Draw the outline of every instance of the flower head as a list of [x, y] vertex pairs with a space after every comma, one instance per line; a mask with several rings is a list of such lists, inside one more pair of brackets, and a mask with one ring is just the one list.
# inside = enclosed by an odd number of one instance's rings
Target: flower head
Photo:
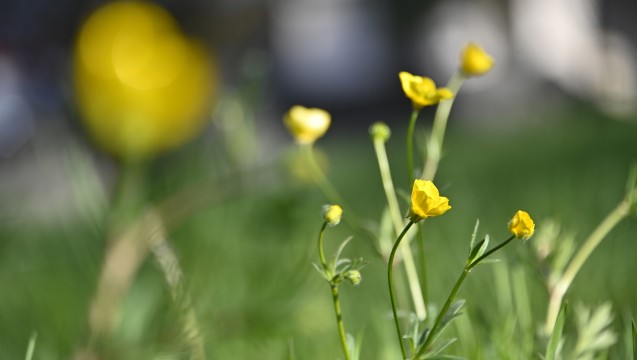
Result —
[[404, 71], [399, 73], [399, 75], [404, 93], [412, 102], [414, 107], [419, 109], [425, 106], [434, 105], [443, 100], [453, 98], [453, 93], [447, 88], [437, 88], [433, 80], [426, 77], [416, 76]]
[[323, 136], [330, 126], [331, 120], [331, 116], [326, 110], [315, 108], [308, 108], [297, 105], [291, 108], [284, 116], [284, 122], [289, 131], [293, 136], [298, 144], [312, 144], [319, 138]]
[[478, 45], [474, 43], [469, 43], [464, 48], [461, 55], [461, 63], [460, 70], [467, 76], [479, 76], [489, 72], [494, 65], [494, 59], [488, 54]]
[[410, 219], [415, 222], [419, 221], [422, 219], [442, 215], [451, 208], [448, 198], [440, 196], [438, 190], [432, 181], [416, 179], [414, 183], [411, 198], [411, 202]]
[[350, 270], [346, 272], [345, 277], [348, 280], [354, 285], [359, 285], [362, 279], [362, 276], [359, 270]]
[[98, 145], [119, 158], [128, 161], [142, 160], [161, 152], [179, 146], [194, 137], [204, 126], [211, 99], [215, 92], [214, 69], [206, 50], [179, 29], [175, 20], [162, 8], [150, 2], [132, 2], [116, 1], [104, 5], [90, 16], [80, 30], [75, 49], [73, 67], [74, 90], [81, 118], [88, 131]]
[[380, 141], [385, 142], [389, 139], [391, 135], [391, 131], [387, 124], [383, 123], [385, 122], [378, 122], [374, 123], [369, 129], [370, 135], [373, 141], [379, 140]]
[[323, 217], [325, 221], [326, 221], [328, 225], [333, 226], [337, 225], [340, 223], [343, 211], [339, 205], [323, 205]]
[[510, 221], [508, 225], [509, 230], [519, 239], [526, 240], [530, 238], [533, 234], [535, 230], [535, 226], [534, 222], [526, 211], [518, 210], [514, 216]]

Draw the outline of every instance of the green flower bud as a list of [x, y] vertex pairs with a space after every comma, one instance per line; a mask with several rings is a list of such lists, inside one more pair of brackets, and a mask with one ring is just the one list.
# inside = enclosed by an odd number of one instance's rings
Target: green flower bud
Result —
[[389, 127], [383, 122], [378, 121], [371, 126], [370, 125], [369, 131], [373, 141], [379, 140], [385, 142], [389, 139], [391, 135], [391, 131]]
[[357, 285], [361, 282], [362, 278], [361, 273], [357, 270], [350, 270], [345, 274], [345, 278], [350, 281], [353, 285]]

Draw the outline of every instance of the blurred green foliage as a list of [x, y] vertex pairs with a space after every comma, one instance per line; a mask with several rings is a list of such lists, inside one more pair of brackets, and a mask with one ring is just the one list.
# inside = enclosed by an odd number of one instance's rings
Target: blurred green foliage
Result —
[[[206, 137], [157, 161], [150, 170], [148, 194], [154, 202], [183, 187], [193, 187], [213, 200], [173, 229], [169, 235], [182, 263], [187, 291], [191, 295], [210, 359], [283, 359], [293, 352], [296, 359], [335, 359], [341, 357], [328, 287], [310, 264], [317, 261], [316, 239], [321, 223], [321, 206], [328, 201], [316, 188], [290, 179], [286, 163], [287, 151], [275, 157], [279, 160], [237, 173], [223, 155], [222, 143]], [[455, 126], [452, 118], [437, 179], [438, 188], [449, 198], [454, 209], [446, 215], [427, 222], [424, 227], [430, 284], [430, 299], [440, 307], [464, 264], [476, 218], [480, 218], [480, 236], [488, 232], [495, 243], [508, 236], [506, 224], [518, 208], [528, 211], [536, 221], [538, 232], [547, 219], [556, 219], [581, 242], [622, 197], [630, 163], [637, 161], [637, 125], [606, 119], [586, 106], [581, 105], [545, 114], [541, 122], [519, 119], [499, 130]], [[106, 244], [101, 214], [94, 222], [85, 216], [58, 219], [53, 225], [39, 225], [11, 215], [16, 203], [0, 204], [0, 356], [6, 359], [23, 358], [32, 332], [38, 333], [33, 359], [64, 359], [72, 357], [76, 348], [86, 340], [88, 305], [95, 288]], [[465, 312], [443, 337], [460, 337], [449, 351], [473, 359], [537, 357], [532, 346], [534, 333], [544, 320], [547, 300], [531, 244], [518, 242], [498, 254], [501, 263], [476, 268], [457, 297], [466, 300]], [[107, 353], [113, 359], [188, 359], [178, 324], [179, 313], [153, 259], [146, 260], [124, 302], [119, 330]], [[392, 359], [400, 352], [395, 343], [386, 284], [384, 260], [377, 256], [371, 239], [353, 230], [344, 222], [326, 232], [325, 245], [328, 258], [346, 236], [355, 235], [344, 256], [363, 257], [370, 264], [362, 270], [363, 281], [357, 288], [344, 283], [340, 291], [347, 331], [363, 335], [363, 359]], [[610, 300], [615, 317], [612, 329], [623, 335], [627, 319], [637, 313], [637, 289], [634, 285], [637, 222], [633, 216], [614, 229], [581, 270], [566, 298], [570, 303], [580, 302], [591, 308]], [[352, 135], [330, 133], [316, 145], [330, 161], [328, 174], [341, 193], [363, 219], [378, 219], [385, 203], [372, 146], [365, 130]], [[396, 186], [406, 191], [403, 132], [405, 126], [397, 126], [387, 145]], [[629, 358], [621, 340], [610, 352], [612, 358]], [[520, 310], [520, 294], [528, 293], [528, 314]], [[566, 319], [565, 334], [574, 327], [574, 319]], [[527, 332], [512, 330], [527, 327]]]

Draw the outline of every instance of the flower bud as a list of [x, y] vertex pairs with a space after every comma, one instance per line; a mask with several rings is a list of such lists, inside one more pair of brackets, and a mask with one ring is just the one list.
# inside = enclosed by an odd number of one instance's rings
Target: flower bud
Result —
[[534, 222], [526, 211], [518, 210], [514, 217], [510, 221], [508, 225], [509, 230], [519, 239], [523, 240], [527, 240], [534, 234], [535, 226]]
[[389, 139], [391, 135], [391, 131], [387, 124], [379, 121], [373, 124], [369, 129], [370, 135], [373, 141], [380, 141], [385, 142]]
[[491, 56], [484, 51], [480, 46], [474, 43], [470, 43], [465, 46], [461, 55], [461, 63], [460, 70], [467, 76], [479, 76], [489, 72], [494, 65], [494, 62]]
[[339, 224], [341, 220], [342, 214], [342, 208], [338, 205], [323, 205], [323, 217], [327, 224], [331, 226], [335, 226]]
[[345, 274], [345, 278], [350, 281], [353, 285], [359, 285], [362, 279], [361, 273], [357, 270], [350, 270]]

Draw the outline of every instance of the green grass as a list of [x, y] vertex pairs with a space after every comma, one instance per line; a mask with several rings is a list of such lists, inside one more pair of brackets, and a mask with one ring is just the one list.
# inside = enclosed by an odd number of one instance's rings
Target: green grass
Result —
[[[170, 237], [185, 270], [185, 282], [192, 299], [211, 359], [285, 359], [291, 338], [297, 359], [335, 359], [341, 357], [328, 287], [310, 264], [317, 261], [316, 237], [321, 224], [320, 206], [328, 201], [314, 187], [291, 180], [283, 160], [224, 182], [205, 182], [232, 167], [223, 160], [222, 149], [202, 140], [181, 151], [165, 157], [151, 168], [150, 198], [159, 199], [181, 186], [204, 181], [201, 193], [227, 195], [209, 204], [172, 230]], [[426, 221], [424, 228], [427, 245], [431, 300], [441, 306], [463, 266], [476, 217], [481, 221], [480, 234], [490, 233], [493, 244], [507, 238], [506, 222], [519, 208], [530, 212], [540, 230], [545, 219], [556, 219], [576, 233], [579, 244], [622, 197], [629, 165], [637, 159], [637, 125], [607, 120], [587, 107], [577, 107], [548, 115], [543, 123], [521, 123], [519, 131], [474, 130], [454, 126], [453, 114], [436, 183], [454, 208], [444, 216]], [[103, 231], [84, 217], [59, 219], [54, 225], [41, 225], [28, 219], [9, 216], [18, 204], [2, 203], [0, 211], [0, 353], [3, 358], [24, 358], [32, 332], [38, 333], [33, 359], [67, 359], [87, 337], [87, 308], [96, 284], [105, 247]], [[522, 278], [526, 284], [533, 330], [544, 321], [547, 297], [536, 268], [531, 243], [514, 242], [497, 255], [504, 263], [477, 267], [470, 275], [457, 297], [467, 300], [464, 318], [442, 337], [461, 336], [449, 351], [474, 359], [495, 358], [521, 351], [529, 336], [513, 330], [524, 321], [511, 294]], [[146, 260], [123, 304], [121, 327], [106, 352], [111, 359], [188, 358], [177, 320], [179, 315], [154, 261]], [[327, 257], [347, 235], [355, 236], [344, 255], [365, 258], [370, 264], [362, 270], [363, 281], [357, 288], [344, 283], [340, 294], [347, 331], [364, 334], [362, 359], [390, 359], [399, 354], [391, 321], [384, 262], [374, 251], [372, 240], [343, 224], [327, 231], [325, 242]], [[614, 229], [584, 266], [566, 297], [570, 303], [580, 302], [592, 307], [610, 299], [616, 319], [614, 329], [623, 334], [625, 315], [637, 314], [637, 291], [631, 275], [637, 273], [636, 222], [634, 216]], [[331, 133], [317, 144], [329, 160], [329, 177], [361, 217], [377, 221], [385, 203], [372, 147], [365, 130], [347, 138]], [[404, 161], [404, 136], [398, 124], [387, 146], [397, 188], [407, 189]], [[618, 359], [625, 350], [618, 344], [611, 352]], [[407, 297], [399, 290], [403, 303]]]

